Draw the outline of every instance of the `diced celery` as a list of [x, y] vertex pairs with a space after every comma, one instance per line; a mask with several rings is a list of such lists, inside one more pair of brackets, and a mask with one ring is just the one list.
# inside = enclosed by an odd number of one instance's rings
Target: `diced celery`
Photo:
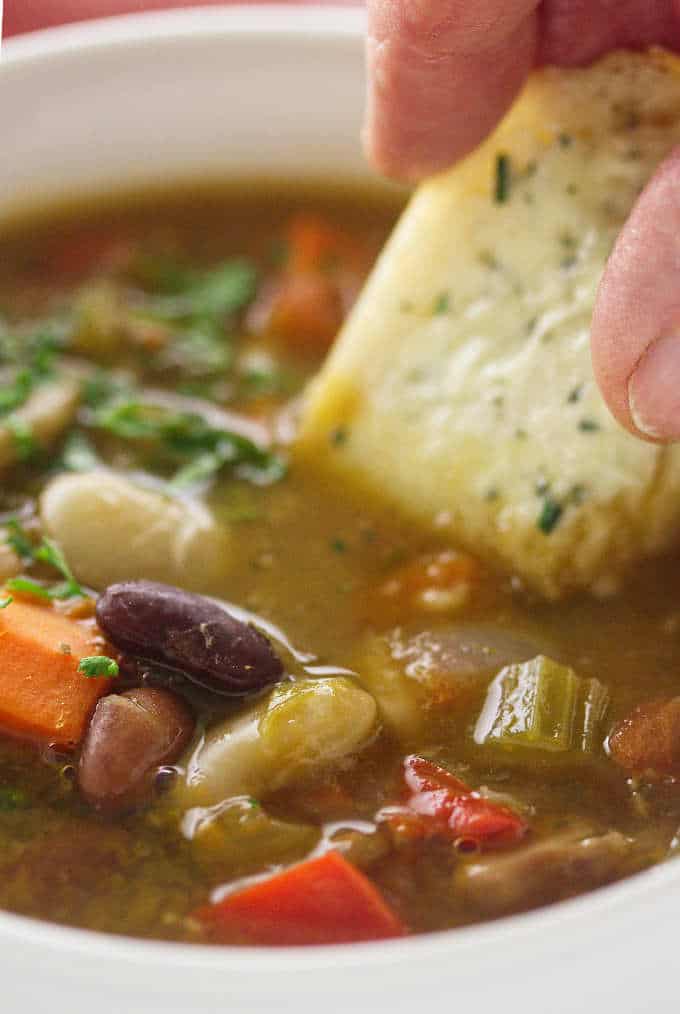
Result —
[[490, 685], [485, 703], [474, 730], [474, 741], [480, 745], [495, 745], [507, 749], [524, 748], [553, 754], [567, 752], [589, 754], [596, 752], [601, 742], [601, 726], [609, 701], [608, 690], [598, 680], [581, 678], [570, 668], [542, 655], [527, 662], [503, 668]]

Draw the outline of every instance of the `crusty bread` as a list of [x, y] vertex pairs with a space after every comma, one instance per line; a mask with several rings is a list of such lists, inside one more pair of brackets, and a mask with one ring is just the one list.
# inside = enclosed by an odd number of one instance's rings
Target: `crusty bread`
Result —
[[668, 547], [680, 533], [680, 451], [643, 443], [622, 430], [609, 414], [596, 387], [589, 356], [589, 326], [597, 285], [610, 248], [638, 193], [661, 159], [680, 141], [680, 62], [659, 50], [645, 54], [615, 53], [588, 69], [539, 71], [492, 137], [461, 164], [420, 187], [398, 225], [328, 361], [308, 393], [297, 453], [319, 468], [331, 470], [358, 491], [380, 496], [404, 515], [522, 576], [528, 584], [552, 599], [575, 588], [610, 591], [636, 559]]

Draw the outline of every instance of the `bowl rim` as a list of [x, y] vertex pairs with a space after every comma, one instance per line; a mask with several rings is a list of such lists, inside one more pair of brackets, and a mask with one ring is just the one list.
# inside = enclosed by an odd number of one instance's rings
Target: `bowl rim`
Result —
[[[390, 966], [415, 966], [424, 959], [445, 960], [447, 968], [476, 952], [500, 954], [512, 950], [515, 962], [526, 952], [535, 962], [537, 953], [563, 952], [566, 941], [579, 946], [601, 945], [604, 933], [607, 947], [614, 947], [639, 926], [632, 926], [633, 917], [657, 915], [664, 907], [677, 918], [680, 895], [680, 863], [666, 862], [612, 885], [534, 911], [466, 927], [386, 941], [313, 947], [229, 947], [150, 940], [82, 929], [0, 911], [0, 936], [8, 941], [35, 946], [62, 957], [81, 955], [128, 967], [167, 968], [170, 958], [174, 971], [214, 971], [251, 979], [254, 972], [266, 979], [304, 972]], [[359, 46], [367, 23], [363, 9], [340, 6], [318, 7], [270, 4], [258, 6], [224, 6], [157, 11], [96, 19], [20, 35], [3, 41], [0, 56], [0, 84], [14, 66], [23, 71], [33, 63], [71, 55], [89, 55], [99, 49], [128, 48], [132, 50], [148, 44], [150, 34], [156, 42], [221, 34], [288, 44]]]

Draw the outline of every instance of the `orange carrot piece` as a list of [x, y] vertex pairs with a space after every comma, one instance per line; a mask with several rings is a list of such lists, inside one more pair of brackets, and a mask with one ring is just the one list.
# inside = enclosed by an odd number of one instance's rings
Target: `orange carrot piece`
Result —
[[204, 923], [215, 940], [226, 943], [242, 943], [275, 946], [290, 946], [354, 942], [404, 936], [406, 928], [368, 879], [337, 852], [331, 851], [324, 855], [295, 866], [265, 881], [228, 896], [220, 902], [200, 909], [195, 915]]
[[467, 603], [471, 592], [482, 580], [482, 570], [478, 561], [468, 554], [452, 550], [445, 550], [438, 553], [425, 554], [394, 570], [368, 597], [366, 612], [370, 622], [380, 625], [403, 622], [412, 616], [425, 613], [453, 613]]
[[285, 269], [293, 273], [302, 273], [320, 271], [335, 266], [338, 261], [355, 260], [357, 255], [357, 244], [340, 229], [318, 216], [306, 214], [299, 214], [292, 219], [288, 227], [287, 234], [288, 257]]
[[279, 283], [271, 305], [268, 328], [273, 335], [283, 340], [288, 347], [302, 353], [326, 350], [333, 342], [343, 322], [344, 312], [341, 295], [335, 283], [321, 273], [312, 271], [304, 273], [285, 274]]
[[111, 685], [106, 678], [88, 678], [77, 671], [81, 657], [103, 654], [101, 638], [93, 629], [59, 613], [51, 606], [14, 598], [10, 605], [0, 611], [0, 727], [11, 734], [31, 738], [65, 748], [75, 747], [82, 739], [90, 715], [98, 699]]

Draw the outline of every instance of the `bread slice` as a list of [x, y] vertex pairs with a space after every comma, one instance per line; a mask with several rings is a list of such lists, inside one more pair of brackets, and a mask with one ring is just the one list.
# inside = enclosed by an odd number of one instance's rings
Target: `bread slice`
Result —
[[535, 72], [518, 102], [492, 136], [460, 165], [422, 185], [410, 202], [324, 368], [309, 390], [299, 436], [298, 455], [362, 493], [382, 498], [403, 515], [521, 576], [528, 584], [551, 599], [577, 588], [611, 592], [636, 559], [666, 549], [680, 533], [680, 451], [643, 443], [622, 430], [610, 416], [595, 385], [589, 354], [589, 325], [599, 278], [618, 232], [647, 178], [680, 138], [680, 61], [657, 49], [645, 54], [615, 52], [591, 68]]

